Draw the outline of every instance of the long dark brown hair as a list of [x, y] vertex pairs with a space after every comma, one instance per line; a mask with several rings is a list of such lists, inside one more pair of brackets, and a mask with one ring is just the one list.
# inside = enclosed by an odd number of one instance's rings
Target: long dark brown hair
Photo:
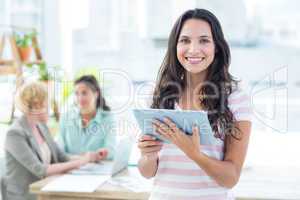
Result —
[[96, 101], [96, 108], [100, 108], [105, 111], [110, 111], [110, 107], [107, 105], [103, 95], [102, 94], [100, 87], [96, 78], [92, 75], [84, 75], [75, 80], [74, 85], [76, 85], [80, 83], [83, 83], [90, 88], [93, 92], [97, 92], [98, 93], [98, 97]]
[[[186, 71], [177, 59], [177, 46], [178, 40], [183, 24], [189, 19], [197, 19], [206, 21], [210, 25], [215, 46], [215, 57], [208, 70], [205, 82], [201, 87], [201, 94], [204, 98], [200, 99], [201, 104], [204, 109], [208, 111], [208, 118], [215, 134], [215, 137], [223, 139], [225, 138], [225, 134], [230, 135], [237, 139], [234, 124], [234, 117], [228, 106], [228, 97], [236, 86], [238, 82], [230, 74], [228, 70], [230, 63], [230, 50], [225, 38], [220, 24], [216, 16], [207, 10], [203, 9], [195, 9], [184, 12], [175, 23], [170, 34], [166, 54], [159, 71], [156, 87], [154, 91], [153, 100], [151, 108], [174, 109], [176, 101], [177, 103], [187, 85]], [[215, 96], [215, 98], [205, 98], [205, 97]]]

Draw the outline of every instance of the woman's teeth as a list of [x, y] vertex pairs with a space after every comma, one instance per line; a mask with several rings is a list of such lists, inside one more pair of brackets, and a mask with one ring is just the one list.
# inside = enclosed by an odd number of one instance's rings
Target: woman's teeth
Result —
[[194, 57], [187, 57], [187, 59], [190, 63], [195, 64], [199, 63], [205, 58], [196, 57], [198, 58]]

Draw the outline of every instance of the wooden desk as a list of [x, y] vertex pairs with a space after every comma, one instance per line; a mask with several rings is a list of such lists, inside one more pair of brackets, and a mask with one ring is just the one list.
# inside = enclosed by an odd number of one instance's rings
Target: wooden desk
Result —
[[[295, 167], [284, 168], [278, 168], [271, 166], [273, 167], [255, 167], [244, 170], [238, 184], [233, 190], [237, 200], [293, 200], [300, 199], [300, 169]], [[114, 186], [107, 183], [101, 186], [93, 193], [64, 193], [44, 192], [40, 189], [56, 177], [50, 177], [30, 185], [30, 191], [38, 195], [38, 200], [91, 200], [107, 200], [112, 199], [125, 200], [123, 199], [132, 200], [143, 200], [148, 199], [150, 190], [138, 193], [119, 186]], [[129, 167], [128, 170], [124, 171], [116, 177], [126, 176], [140, 180], [146, 184], [151, 183], [150, 180], [144, 179], [139, 173], [136, 167]]]
[[[42, 187], [43, 187], [53, 179], [57, 178], [57, 176], [49, 177], [42, 180], [34, 183], [30, 185], [30, 192], [36, 194], [39, 200], [80, 200], [106, 200], [110, 199], [121, 200], [144, 200], [149, 198], [150, 190], [143, 192], [134, 192], [121, 186], [112, 185], [109, 183], [105, 183], [98, 188], [95, 192], [91, 193], [76, 193], [54, 192], [47, 192], [41, 191]], [[115, 177], [123, 177], [125, 176], [131, 178], [137, 179], [137, 181], [142, 180], [146, 184], [151, 184], [151, 181], [143, 178], [139, 173], [137, 167], [130, 167], [126, 170], [125, 170]]]

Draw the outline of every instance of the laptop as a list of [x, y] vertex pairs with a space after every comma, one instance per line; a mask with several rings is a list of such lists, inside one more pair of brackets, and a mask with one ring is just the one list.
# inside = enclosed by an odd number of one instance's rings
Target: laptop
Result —
[[128, 137], [127, 137], [120, 140], [115, 150], [115, 154], [113, 160], [111, 161], [106, 160], [98, 162], [99, 163], [89, 163], [77, 169], [70, 171], [69, 173], [73, 174], [84, 175], [108, 175], [113, 176], [121, 171], [126, 168], [127, 168], [133, 143], [133, 141]]

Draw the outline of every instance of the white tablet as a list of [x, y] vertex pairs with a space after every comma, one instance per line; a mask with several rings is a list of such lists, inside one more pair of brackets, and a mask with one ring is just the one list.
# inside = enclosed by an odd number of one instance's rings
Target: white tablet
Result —
[[[158, 109], [133, 109], [133, 113], [141, 130], [142, 134], [152, 135], [159, 140], [166, 142], [169, 142], [154, 131], [152, 123], [154, 119], [162, 121], [166, 117], [170, 119], [184, 132], [189, 135], [192, 135], [192, 127], [194, 124], [197, 125], [200, 131], [200, 135], [208, 135], [212, 136], [213, 132], [208, 119], [207, 112], [203, 111], [196, 111], [180, 110]], [[202, 136], [200, 140], [202, 141]], [[205, 141], [202, 142], [207, 143]]]

